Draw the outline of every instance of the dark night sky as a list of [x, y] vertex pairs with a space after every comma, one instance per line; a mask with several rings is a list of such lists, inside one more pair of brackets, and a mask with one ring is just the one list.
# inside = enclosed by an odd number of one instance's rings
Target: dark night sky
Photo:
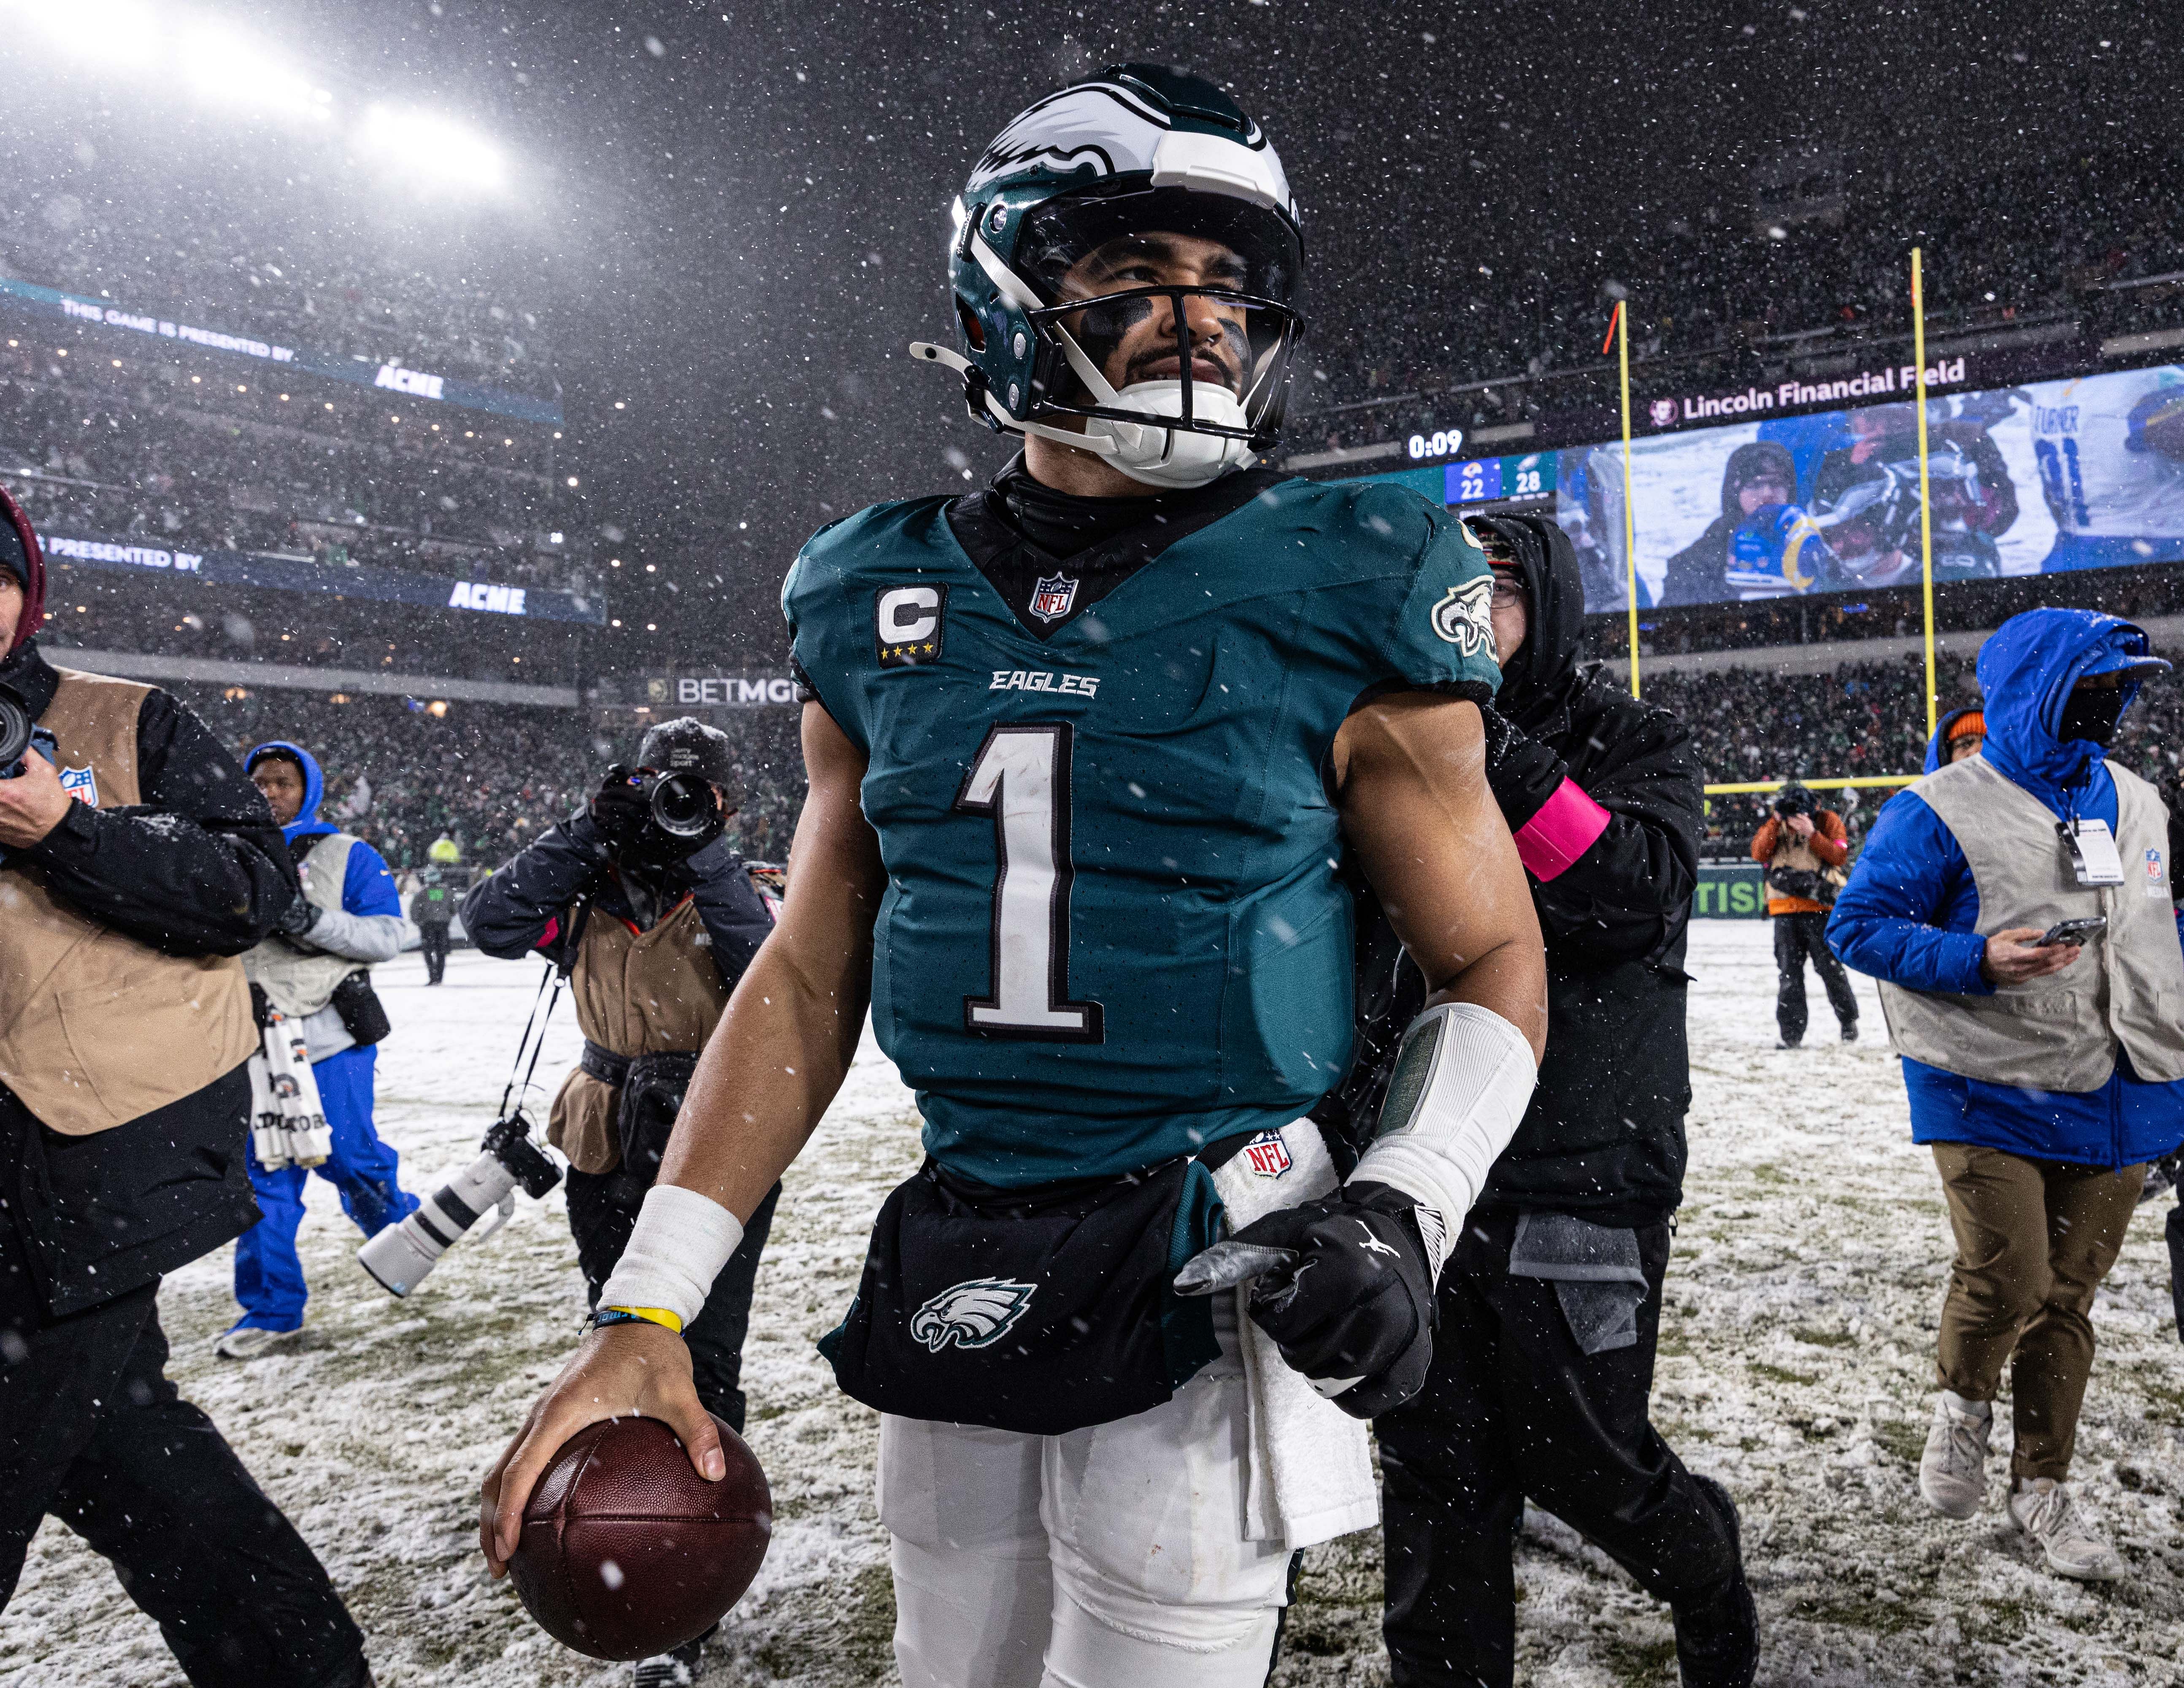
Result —
[[[907, 341], [944, 333], [946, 205], [984, 140], [1022, 104], [1072, 75], [1125, 56], [1184, 63], [1227, 85], [1274, 138], [1305, 209], [1311, 265], [1311, 334], [1324, 363], [1346, 368], [1366, 305], [1443, 314], [1485, 264], [1505, 277], [1530, 264], [1588, 304], [1616, 242], [1669, 241], [1669, 221], [1746, 198], [1751, 162], [1789, 147], [1823, 143], [1847, 153], [1852, 194], [1874, 173], [1986, 166], [2038, 187], [2043, 164], [2093, 131], [2174, 149], [2176, 26], [2152, 7], [2055, 3], [1884, 5], [1858, 0], [1723, 0], [1721, 4], [1378, 4], [1353, 0], [1211, 0], [1117, 7], [1042, 3], [505, 4], [498, 0], [293, 0], [253, 11], [267, 32], [363, 86], [460, 111], [507, 142], [519, 165], [515, 207], [481, 220], [471, 236], [550, 310], [575, 461], [586, 474], [592, 521], [625, 520], [663, 570], [660, 607], [677, 655], [731, 663], [778, 655], [773, 588], [799, 541], [816, 524], [877, 499], [935, 492], [1001, 461], [1000, 443], [965, 420], [953, 383], [903, 355]], [[430, 226], [418, 239], [441, 269], [460, 243]]]

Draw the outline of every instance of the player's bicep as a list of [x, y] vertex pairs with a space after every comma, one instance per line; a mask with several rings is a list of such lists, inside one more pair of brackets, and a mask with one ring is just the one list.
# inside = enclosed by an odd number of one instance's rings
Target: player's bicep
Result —
[[777, 942], [797, 953], [803, 966], [824, 965], [823, 956], [868, 969], [872, 930], [886, 879], [877, 835], [861, 808], [861, 788], [867, 766], [866, 758], [841, 730], [821, 704], [807, 701], [802, 711], [801, 736], [808, 781], [807, 795], [793, 837]]
[[1536, 915], [1517, 850], [1485, 779], [1484, 732], [1478, 707], [1468, 701], [1408, 693], [1379, 700], [1353, 714], [1338, 735], [1334, 756], [1345, 834], [1398, 935], [1437, 994], [1459, 983], [1458, 995], [1482, 1002], [1525, 1031], [1537, 1050], [1545, 1035], [1545, 959]]

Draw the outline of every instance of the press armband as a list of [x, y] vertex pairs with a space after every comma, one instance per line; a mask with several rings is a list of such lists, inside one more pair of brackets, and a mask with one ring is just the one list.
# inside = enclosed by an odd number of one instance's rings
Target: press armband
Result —
[[655, 1184], [646, 1195], [628, 1243], [600, 1292], [601, 1306], [632, 1312], [641, 1318], [666, 1312], [687, 1329], [702, 1310], [714, 1279], [742, 1240], [744, 1227], [727, 1208], [697, 1192], [669, 1184]]
[[1412, 1196], [1436, 1282], [1456, 1228], [1461, 1225], [1526, 1111], [1538, 1071], [1528, 1040], [1509, 1021], [1478, 1004], [1451, 1003], [1428, 1009], [1407, 1030], [1391, 1074], [1377, 1134], [1351, 1175], [1351, 1181], [1383, 1184]]

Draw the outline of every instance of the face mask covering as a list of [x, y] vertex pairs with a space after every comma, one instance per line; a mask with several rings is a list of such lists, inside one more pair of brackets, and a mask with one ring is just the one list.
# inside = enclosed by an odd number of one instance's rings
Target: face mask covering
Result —
[[2068, 695], [2059, 728], [2059, 737], [2064, 740], [2089, 740], [2106, 747], [2113, 740], [2127, 694], [2126, 688], [2100, 689], [2079, 686]]

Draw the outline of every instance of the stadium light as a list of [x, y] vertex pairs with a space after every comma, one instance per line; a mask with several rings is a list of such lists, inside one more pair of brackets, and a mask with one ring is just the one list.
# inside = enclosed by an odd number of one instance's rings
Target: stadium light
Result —
[[0, 13], [23, 22], [64, 54], [103, 68], [148, 69], [156, 62], [160, 44], [153, 8], [137, 0], [80, 0], [65, 7], [34, 0], [15, 0], [0, 8]]
[[239, 35], [220, 28], [187, 35], [177, 43], [177, 58], [183, 80], [201, 99], [221, 105], [321, 120], [332, 116], [332, 93]]
[[496, 191], [505, 185], [506, 168], [499, 151], [478, 135], [459, 124], [428, 113], [380, 106], [373, 106], [366, 114], [359, 136], [363, 148], [387, 165], [452, 187]]

